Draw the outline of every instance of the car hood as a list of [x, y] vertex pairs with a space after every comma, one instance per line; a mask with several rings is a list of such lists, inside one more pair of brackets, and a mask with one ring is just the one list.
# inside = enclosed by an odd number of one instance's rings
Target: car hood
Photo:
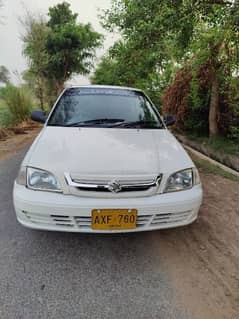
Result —
[[152, 175], [169, 172], [174, 172], [186, 168], [194, 166], [191, 160], [182, 147], [170, 132], [166, 129], [161, 130], [137, 129], [96, 128], [45, 127], [30, 149], [29, 153], [25, 160], [25, 164], [34, 167], [44, 169], [57, 174], [58, 173], [68, 172], [81, 175], [103, 175], [107, 176]]

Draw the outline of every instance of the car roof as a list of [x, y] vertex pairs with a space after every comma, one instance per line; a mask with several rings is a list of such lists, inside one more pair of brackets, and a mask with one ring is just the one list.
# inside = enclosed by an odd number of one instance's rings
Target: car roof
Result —
[[68, 86], [67, 85], [66, 90], [68, 89], [75, 88], [94, 88], [111, 89], [118, 89], [134, 91], [142, 92], [142, 90], [136, 88], [120, 86], [103, 85], [74, 85], [72, 86]]

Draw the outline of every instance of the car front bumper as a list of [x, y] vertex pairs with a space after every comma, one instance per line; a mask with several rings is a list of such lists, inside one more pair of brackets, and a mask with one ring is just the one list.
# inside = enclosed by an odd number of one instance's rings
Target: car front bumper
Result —
[[[154, 196], [138, 198], [122, 198], [118, 199], [98, 198], [85, 198], [69, 195], [64, 195], [60, 193], [43, 192], [31, 190], [15, 183], [14, 188], [14, 204], [18, 221], [24, 226], [34, 229], [54, 231], [95, 233], [115, 233], [145, 231], [169, 228], [187, 225], [196, 220], [202, 200], [202, 190], [201, 185], [194, 186], [192, 189], [174, 193], [160, 194]], [[134, 208], [138, 210], [137, 226], [135, 229], [119, 230], [93, 230], [91, 226], [91, 217], [92, 209], [132, 209]]]

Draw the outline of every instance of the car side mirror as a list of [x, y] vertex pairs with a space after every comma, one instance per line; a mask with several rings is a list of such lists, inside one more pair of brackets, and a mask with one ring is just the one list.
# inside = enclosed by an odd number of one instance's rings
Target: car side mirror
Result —
[[174, 116], [170, 115], [166, 115], [165, 117], [164, 115], [164, 122], [166, 126], [170, 126], [174, 125], [176, 121], [175, 120]]
[[47, 118], [47, 117], [44, 111], [42, 110], [34, 110], [36, 111], [32, 111], [31, 115], [31, 119], [34, 121], [42, 123], [45, 123]]

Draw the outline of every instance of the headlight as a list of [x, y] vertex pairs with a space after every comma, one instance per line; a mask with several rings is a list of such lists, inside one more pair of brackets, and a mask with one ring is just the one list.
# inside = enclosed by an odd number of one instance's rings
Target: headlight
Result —
[[195, 166], [193, 169], [192, 167], [193, 175], [193, 185], [197, 185], [201, 183], [200, 176], [197, 168]]
[[28, 167], [27, 170], [27, 187], [34, 190], [51, 191], [57, 192], [61, 192], [61, 190], [57, 181], [54, 175], [49, 172], [42, 170]]
[[27, 171], [26, 167], [22, 167], [24, 166], [20, 167], [20, 170], [19, 170], [17, 178], [16, 177], [16, 182], [17, 184], [26, 186], [27, 177], [26, 176], [26, 169]]
[[191, 168], [193, 169], [188, 169], [177, 172], [171, 175], [168, 179], [165, 190], [164, 191], [165, 193], [170, 192], [172, 192], [184, 190], [192, 188], [195, 184], [200, 184], [200, 178], [198, 172], [196, 168]]

